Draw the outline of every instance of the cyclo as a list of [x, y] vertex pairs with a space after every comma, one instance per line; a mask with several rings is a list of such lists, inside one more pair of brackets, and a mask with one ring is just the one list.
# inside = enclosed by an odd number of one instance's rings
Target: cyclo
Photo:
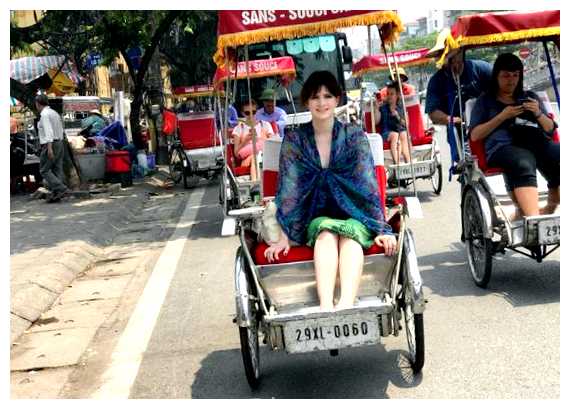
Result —
[[[384, 159], [387, 165], [389, 183], [394, 185], [403, 182], [406, 186], [411, 184], [413, 178], [430, 180], [434, 191], [438, 195], [442, 192], [443, 180], [442, 164], [439, 144], [434, 135], [435, 131], [434, 127], [425, 128], [418, 93], [404, 95], [403, 98], [409, 123], [410, 145], [412, 164], [405, 164], [395, 163], [390, 152], [389, 142], [384, 142]], [[392, 56], [378, 55], [365, 56], [353, 65], [353, 77], [361, 78], [365, 73], [380, 71], [385, 71], [389, 69], [388, 59], [397, 60], [399, 67], [409, 67], [429, 64], [431, 60], [425, 55], [430, 51], [427, 48], [395, 52]], [[371, 97], [370, 104], [365, 105], [363, 111], [363, 124], [368, 132], [376, 133], [376, 118], [374, 118], [373, 100]]]
[[[386, 257], [381, 246], [365, 252], [364, 268], [355, 306], [333, 312], [320, 312], [317, 294], [312, 249], [306, 246], [292, 247], [287, 256], [281, 256], [279, 263], [270, 263], [263, 254], [268, 245], [257, 240], [265, 205], [276, 193], [281, 140], [270, 139], [265, 142], [263, 158], [262, 189], [263, 199], [254, 206], [230, 210], [224, 224], [223, 235], [239, 234], [240, 244], [236, 254], [234, 269], [236, 313], [235, 322], [239, 329], [242, 356], [247, 380], [252, 389], [259, 386], [261, 374], [259, 338], [260, 334], [273, 351], [284, 350], [289, 353], [300, 353], [327, 349], [334, 357], [339, 349], [381, 343], [381, 337], [398, 336], [403, 329], [406, 334], [410, 368], [415, 374], [422, 370], [425, 358], [423, 315], [425, 306], [413, 235], [407, 224], [411, 208], [407, 203], [417, 198], [395, 197], [388, 196], [386, 200], [392, 204], [395, 211], [389, 222], [397, 236], [397, 251], [395, 256]], [[244, 46], [247, 54], [248, 44], [273, 38], [292, 38], [332, 32], [341, 27], [369, 24], [378, 26], [382, 40], [391, 44], [402, 29], [402, 24], [397, 14], [391, 11], [333, 11], [319, 11], [319, 16], [291, 21], [289, 11], [275, 10], [275, 22], [266, 22], [250, 29], [240, 22], [243, 11], [219, 11], [216, 63], [231, 64], [230, 55], [235, 55], [235, 47]], [[383, 166], [382, 139], [378, 134], [369, 134], [368, 138], [374, 158], [381, 197], [386, 198], [385, 170]]]
[[[540, 262], [560, 246], [560, 215], [555, 214], [527, 217], [512, 222], [508, 216], [509, 210], [515, 208], [512, 199], [506, 191], [502, 168], [490, 168], [487, 164], [483, 142], [469, 140], [470, 152], [468, 154], [464, 141], [465, 128], [459, 126], [459, 130], [455, 129], [455, 140], [449, 140], [452, 151], [456, 151], [457, 163], [456, 170], [462, 184], [461, 195], [462, 239], [466, 244], [468, 262], [471, 274], [477, 286], [485, 288], [490, 280], [492, 270], [493, 256], [508, 249], [536, 260]], [[560, 32], [560, 22], [559, 11], [539, 11], [537, 12], [514, 12], [478, 14], [459, 17], [451, 31], [453, 37], [449, 43], [454, 44], [450, 48], [469, 48], [509, 44], [527, 41], [537, 41], [543, 43], [546, 59], [548, 63], [553, 88], [559, 105], [559, 95], [547, 42], [552, 39], [559, 50]], [[539, 195], [539, 200], [544, 200], [547, 193], [546, 181], [537, 171]], [[476, 100], [466, 101], [465, 110], [461, 115], [469, 125], [471, 110]], [[540, 94], [546, 108], [552, 111], [546, 92]], [[457, 93], [459, 106], [461, 107], [461, 93]], [[559, 143], [559, 138], [556, 133], [553, 140]], [[554, 117], [553, 111], [548, 115]]]
[[189, 112], [179, 112], [176, 116], [176, 129], [175, 138], [169, 148], [169, 170], [171, 179], [177, 184], [182, 180], [185, 189], [197, 184], [200, 177], [212, 179], [220, 173], [224, 166], [221, 138], [216, 123], [214, 111], [214, 98], [217, 93], [211, 85], [197, 85], [188, 87], [175, 87], [173, 94], [178, 98], [187, 97], [192, 99], [195, 103], [193, 111]]
[[[237, 81], [247, 81], [251, 78], [266, 78], [265, 87], [275, 88], [286, 95], [288, 99], [292, 100], [288, 86], [295, 77], [295, 63], [290, 56], [281, 57], [258, 60], [244, 61], [237, 63], [237, 69], [227, 69], [227, 67], [218, 67], [215, 73], [213, 82], [216, 89], [222, 90], [226, 82], [230, 81], [232, 92], [225, 95], [233, 95], [238, 101], [243, 102], [251, 99], [249, 95], [242, 95], [237, 92]], [[225, 171], [220, 179], [220, 201], [226, 212], [230, 210], [243, 207], [245, 203], [252, 200], [252, 192], [259, 191], [260, 187], [260, 181], [251, 181], [250, 166], [242, 166], [240, 160], [234, 153], [232, 137], [232, 130], [226, 125], [227, 130], [224, 134], [224, 153]], [[276, 122], [271, 122], [274, 134], [279, 135], [279, 131]], [[262, 152], [255, 152], [259, 162], [262, 156]], [[229, 103], [229, 97], [226, 101], [226, 107]], [[256, 89], [255, 92], [261, 92], [261, 89]]]

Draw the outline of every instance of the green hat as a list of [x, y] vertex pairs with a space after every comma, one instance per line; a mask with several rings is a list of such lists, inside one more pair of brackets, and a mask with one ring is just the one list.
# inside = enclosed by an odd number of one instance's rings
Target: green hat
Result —
[[259, 100], [263, 101], [268, 100], [274, 100], [275, 95], [275, 91], [272, 89], [269, 88], [264, 90], [259, 98]]

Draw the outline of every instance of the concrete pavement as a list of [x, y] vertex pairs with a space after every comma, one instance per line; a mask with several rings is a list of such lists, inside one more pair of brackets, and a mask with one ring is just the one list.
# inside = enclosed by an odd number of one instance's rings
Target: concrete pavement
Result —
[[164, 184], [168, 176], [164, 170], [137, 182], [131, 187], [94, 195], [86, 199], [69, 198], [59, 203], [49, 204], [42, 200], [30, 200], [29, 196], [15, 195], [10, 198], [10, 250], [11, 296], [10, 318], [11, 322], [11, 343], [17, 339], [53, 304], [74, 279], [104, 257], [102, 249], [113, 242], [113, 240], [137, 215], [151, 196], [165, 191]]

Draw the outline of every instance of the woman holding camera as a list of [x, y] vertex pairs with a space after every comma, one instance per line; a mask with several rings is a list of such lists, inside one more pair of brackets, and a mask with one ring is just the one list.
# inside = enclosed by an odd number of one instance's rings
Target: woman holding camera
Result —
[[[484, 140], [487, 163], [491, 167], [499, 167], [504, 169], [507, 187], [518, 207], [516, 216], [533, 216], [554, 213], [560, 202], [560, 146], [551, 139], [557, 126], [556, 122], [547, 116], [545, 108], [533, 92], [523, 90], [523, 66], [521, 60], [512, 53], [500, 54], [493, 67], [490, 89], [479, 97], [475, 104], [469, 126], [471, 140]], [[548, 182], [549, 193], [547, 205], [539, 210], [536, 172], [538, 168]]]

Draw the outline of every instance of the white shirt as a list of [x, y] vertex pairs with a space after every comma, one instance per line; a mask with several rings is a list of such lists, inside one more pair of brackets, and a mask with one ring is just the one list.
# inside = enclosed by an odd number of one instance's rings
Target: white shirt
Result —
[[40, 116], [40, 119], [38, 123], [38, 130], [40, 142], [41, 145], [55, 141], [63, 139], [64, 132], [63, 127], [63, 123], [61, 118], [59, 114], [54, 110], [48, 106], [47, 106], [42, 109]]

